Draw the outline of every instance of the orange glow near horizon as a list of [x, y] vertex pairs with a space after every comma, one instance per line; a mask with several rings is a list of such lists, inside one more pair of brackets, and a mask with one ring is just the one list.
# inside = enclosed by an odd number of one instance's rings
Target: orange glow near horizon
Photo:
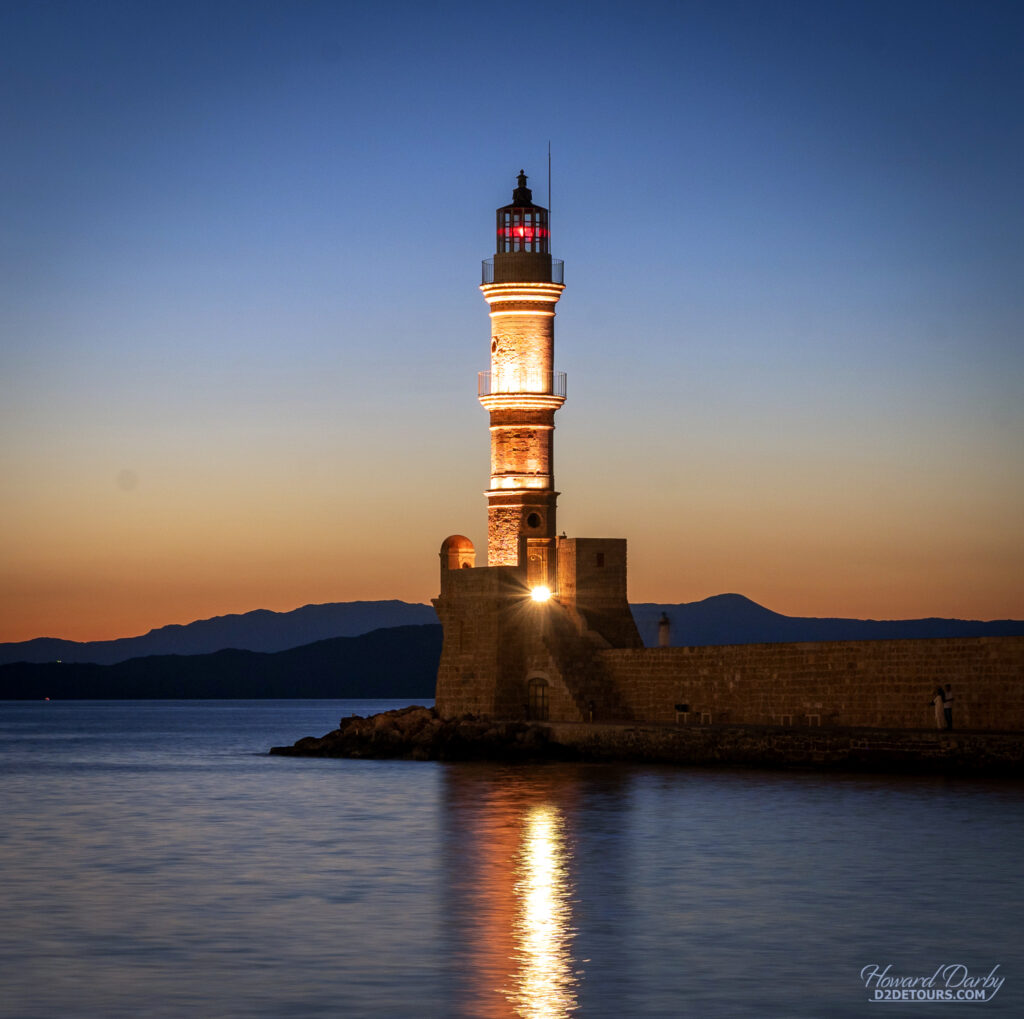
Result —
[[[261, 609], [286, 612], [307, 604], [395, 599], [424, 604], [439, 591], [435, 533], [399, 537], [392, 546], [365, 543], [362, 548], [339, 547], [337, 535], [325, 530], [298, 545], [281, 533], [261, 544], [208, 543], [185, 554], [183, 541], [147, 550], [125, 548], [119, 555], [76, 554], [69, 548], [43, 559], [13, 556], [0, 593], [0, 643], [51, 637], [82, 641], [117, 639], [172, 624]], [[631, 534], [624, 529], [587, 527], [581, 533], [624, 534], [630, 541], [630, 602], [688, 603], [723, 593], [739, 593], [783, 615], [887, 619], [950, 617], [970, 619], [1024, 619], [1021, 586], [994, 554], [984, 555], [968, 542], [947, 545], [944, 555], [927, 555], [897, 546], [896, 541], [839, 545], [805, 531], [770, 545], [749, 531], [736, 539], [704, 529], [693, 548], [665, 546], [670, 536], [651, 529]], [[482, 525], [473, 541], [485, 547]]]
[[[126, 549], [118, 555], [74, 554], [71, 550], [41, 559], [12, 556], [0, 594], [0, 643], [51, 637], [82, 641], [117, 639], [168, 625], [259, 609], [286, 612], [307, 604], [395, 599], [424, 604], [439, 591], [435, 534], [424, 532], [418, 550], [412, 535], [390, 547], [366, 543], [362, 549], [338, 547], [337, 536], [325, 531], [298, 548], [279, 534], [264, 545], [209, 544], [185, 555], [182, 544], [145, 551]], [[723, 593], [739, 593], [783, 615], [887, 619], [946, 617], [973, 619], [1024, 619], [1021, 586], [994, 554], [981, 554], [969, 543], [947, 545], [946, 554], [930, 556], [888, 543], [837, 545], [804, 531], [770, 546], [750, 532], [735, 540], [704, 530], [695, 547], [665, 547], [657, 530], [635, 533], [606, 527], [597, 534], [623, 534], [630, 540], [630, 602], [688, 603]], [[486, 545], [481, 525], [474, 544]], [[267, 551], [279, 540], [281, 551]]]

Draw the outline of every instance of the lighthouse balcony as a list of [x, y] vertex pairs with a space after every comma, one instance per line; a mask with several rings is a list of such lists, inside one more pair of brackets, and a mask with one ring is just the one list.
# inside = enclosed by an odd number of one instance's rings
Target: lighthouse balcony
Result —
[[552, 372], [506, 369], [497, 371], [478, 373], [478, 398], [487, 410], [506, 408], [558, 409], [566, 400], [566, 374], [562, 372]]
[[478, 372], [478, 397], [508, 394], [528, 394], [560, 397], [563, 401], [566, 396], [566, 373], [558, 371], [540, 371], [513, 369]]
[[564, 262], [547, 254], [531, 252], [501, 253], [482, 261], [482, 285], [501, 283], [553, 283], [560, 286], [564, 285]]

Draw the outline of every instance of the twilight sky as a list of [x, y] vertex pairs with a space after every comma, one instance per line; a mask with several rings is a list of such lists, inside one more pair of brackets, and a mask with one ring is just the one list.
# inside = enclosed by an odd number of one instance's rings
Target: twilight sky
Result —
[[0, 640], [112, 638], [223, 613], [357, 599], [426, 600], [437, 593], [438, 544], [456, 531], [485, 546], [488, 433], [474, 375], [488, 366], [489, 322], [479, 290], [479, 260], [493, 254], [493, 209], [508, 202], [521, 166], [544, 205], [548, 139], [553, 150], [553, 254], [565, 260], [567, 289], [557, 311], [556, 366], [568, 373], [568, 401], [555, 420], [560, 531], [630, 539], [632, 601], [688, 601], [735, 590], [787, 615], [1024, 617], [1024, 6], [1016, 1], [579, 3], [47, 2], [0, 5]]

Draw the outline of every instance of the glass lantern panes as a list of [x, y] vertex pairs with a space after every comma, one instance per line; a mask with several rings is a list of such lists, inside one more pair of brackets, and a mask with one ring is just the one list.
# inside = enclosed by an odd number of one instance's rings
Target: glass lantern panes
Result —
[[547, 253], [549, 249], [548, 211], [538, 206], [527, 207], [507, 206], [497, 211], [497, 253], [531, 252], [536, 253]]

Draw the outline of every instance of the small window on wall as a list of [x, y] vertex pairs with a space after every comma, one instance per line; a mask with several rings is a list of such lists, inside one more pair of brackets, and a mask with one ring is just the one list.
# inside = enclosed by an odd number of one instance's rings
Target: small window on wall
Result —
[[530, 528], [536, 528], [540, 526], [541, 520], [540, 516], [536, 513], [530, 513], [527, 518], [527, 523]]
[[605, 552], [596, 552], [596, 567], [605, 567]]

